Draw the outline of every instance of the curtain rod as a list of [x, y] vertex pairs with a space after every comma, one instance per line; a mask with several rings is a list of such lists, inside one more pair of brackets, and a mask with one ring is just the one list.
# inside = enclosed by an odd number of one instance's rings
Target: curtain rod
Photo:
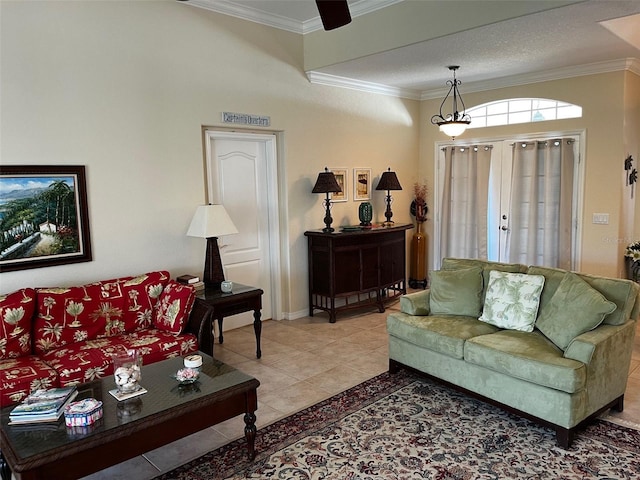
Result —
[[478, 151], [479, 146], [480, 147], [484, 149], [486, 151], [493, 148], [493, 145], [479, 145], [481, 146], [475, 145], [453, 145], [451, 146], [444, 147], [440, 150], [445, 151], [449, 148], [453, 148], [454, 150], [457, 148], [461, 150], [459, 151], [463, 151], [468, 148], [472, 148], [475, 150], [473, 151]]
[[566, 141], [568, 146], [576, 142], [572, 139], [550, 139], [548, 140], [540, 140], [517, 142], [515, 142], [509, 145], [512, 146], [520, 145], [524, 148], [529, 145], [538, 144], [546, 146], [549, 142], [553, 142], [553, 146], [560, 146], [562, 141]]

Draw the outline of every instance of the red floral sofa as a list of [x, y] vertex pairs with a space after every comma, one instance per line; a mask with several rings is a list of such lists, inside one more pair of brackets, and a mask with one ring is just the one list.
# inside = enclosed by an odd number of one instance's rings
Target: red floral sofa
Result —
[[210, 341], [211, 315], [209, 310], [199, 304], [194, 305], [195, 291], [191, 286], [182, 285], [172, 280], [167, 271], [157, 271], [134, 277], [124, 277], [80, 286], [57, 288], [26, 288], [0, 297], [0, 407], [18, 402], [34, 389], [73, 385], [113, 374], [111, 357], [123, 349], [135, 349], [143, 356], [143, 364], [153, 363], [171, 357], [184, 355], [197, 351], [200, 345], [207, 346]]

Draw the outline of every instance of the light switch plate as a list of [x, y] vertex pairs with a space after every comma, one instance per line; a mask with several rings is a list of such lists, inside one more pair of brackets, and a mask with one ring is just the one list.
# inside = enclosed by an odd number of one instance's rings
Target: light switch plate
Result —
[[609, 223], [609, 214], [607, 213], [593, 213], [592, 219], [592, 223], [595, 224], [599, 224], [608, 225]]

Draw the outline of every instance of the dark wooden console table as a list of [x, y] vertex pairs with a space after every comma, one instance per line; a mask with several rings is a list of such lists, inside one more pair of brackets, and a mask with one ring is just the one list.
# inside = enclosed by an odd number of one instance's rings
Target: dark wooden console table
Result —
[[385, 303], [398, 297], [406, 292], [406, 230], [413, 228], [412, 224], [398, 224], [392, 227], [377, 227], [355, 231], [326, 233], [318, 230], [304, 232], [308, 239], [309, 285], [309, 315], [313, 317], [314, 309], [327, 310], [331, 324], [335, 322], [337, 312], [348, 309], [362, 307], [368, 305], [376, 305], [381, 313], [385, 311]]
[[[256, 340], [256, 354], [257, 358], [261, 358], [261, 350], [260, 341], [262, 325], [261, 320], [261, 301], [263, 290], [258, 288], [240, 284], [233, 282], [233, 292], [226, 293], [214, 288], [207, 288], [196, 297], [196, 301], [212, 309], [212, 318], [218, 322], [219, 332], [219, 343], [223, 344], [223, 318], [229, 316], [250, 311], [253, 311], [254, 321], [254, 329]], [[207, 341], [210, 345], [200, 346], [201, 349], [213, 356], [213, 347], [214, 341], [212, 329], [212, 324], [202, 338]]]

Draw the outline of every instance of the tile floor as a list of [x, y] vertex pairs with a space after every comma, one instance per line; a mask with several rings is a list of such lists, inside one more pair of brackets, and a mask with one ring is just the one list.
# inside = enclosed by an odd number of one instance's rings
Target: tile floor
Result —
[[[383, 314], [358, 311], [339, 315], [336, 324], [330, 324], [326, 313], [291, 321], [268, 321], [263, 323], [262, 340], [263, 357], [258, 361], [255, 357], [255, 339], [252, 326], [225, 332], [223, 345], [215, 344], [214, 357], [260, 379], [261, 385], [258, 390], [259, 407], [256, 413], [258, 429], [303, 408], [307, 407], [381, 373], [388, 369], [388, 352], [385, 322], [388, 311], [400, 309], [397, 300]], [[224, 444], [243, 436], [244, 422], [240, 416], [146, 454], [89, 476], [85, 480], [150, 479], [159, 474], [170, 470]], [[640, 429], [640, 330], [637, 336], [625, 399], [625, 412], [612, 414], [618, 422]]]
[[[259, 379], [257, 421], [258, 429], [277, 420], [334, 395], [388, 370], [388, 353], [386, 327], [386, 317], [390, 311], [399, 309], [399, 301], [389, 305], [385, 313], [372, 313], [361, 310], [342, 313], [335, 324], [329, 324], [327, 315], [322, 313], [292, 321], [268, 321], [263, 323], [261, 342], [262, 357], [259, 361], [255, 356], [255, 335], [251, 326], [225, 332], [223, 345], [215, 344], [214, 357]], [[181, 440], [84, 478], [85, 480], [150, 479], [244, 435], [244, 420], [239, 416]]]

